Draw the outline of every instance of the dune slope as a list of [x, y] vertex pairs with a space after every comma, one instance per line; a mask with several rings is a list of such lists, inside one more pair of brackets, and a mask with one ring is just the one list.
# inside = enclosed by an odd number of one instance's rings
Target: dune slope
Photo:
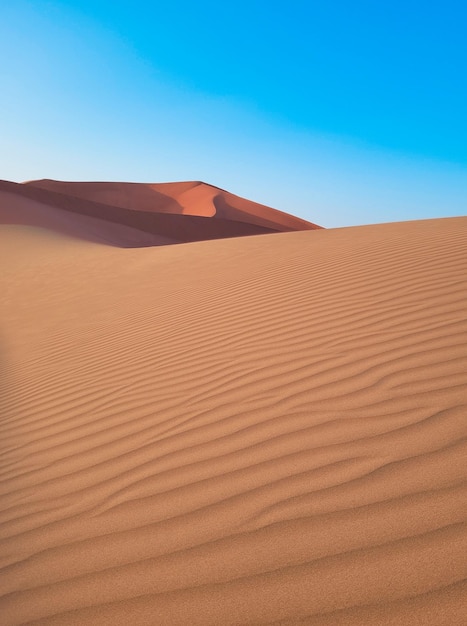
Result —
[[181, 242], [179, 236], [174, 233], [172, 237], [160, 235], [155, 227], [153, 233], [136, 228], [134, 222], [113, 221], [106, 219], [106, 214], [112, 207], [100, 207], [72, 198], [70, 203], [68, 198], [57, 195], [50, 196], [47, 192], [37, 194], [28, 190], [24, 193], [25, 188], [21, 185], [0, 180], [0, 225], [15, 225], [40, 229], [47, 231], [49, 238], [52, 233], [69, 238], [95, 242], [120, 247], [137, 247], [163, 245]]
[[242, 222], [276, 231], [308, 230], [321, 228], [316, 225], [294, 216], [240, 197], [214, 186], [199, 181], [187, 182], [165, 183], [83, 182], [70, 182], [45, 179], [27, 182], [24, 186], [53, 191], [83, 199], [132, 210], [206, 217], [237, 222]]
[[341, 229], [294, 232], [139, 249], [121, 249], [20, 224], [0, 225], [1, 400], [0, 443], [0, 610], [5, 624], [124, 625], [312, 624], [317, 625], [459, 625], [465, 623], [467, 526], [467, 376], [467, 217]]
[[[272, 233], [290, 229], [274, 224], [272, 228], [252, 223], [247, 214], [244, 221], [198, 215], [184, 215], [178, 212], [137, 210], [97, 202], [41, 188], [28, 184], [19, 184], [0, 180], [0, 223], [29, 224], [68, 234], [75, 232], [77, 236], [92, 241], [99, 241], [122, 247], [136, 247], [217, 239]], [[315, 227], [305, 222], [305, 229]]]

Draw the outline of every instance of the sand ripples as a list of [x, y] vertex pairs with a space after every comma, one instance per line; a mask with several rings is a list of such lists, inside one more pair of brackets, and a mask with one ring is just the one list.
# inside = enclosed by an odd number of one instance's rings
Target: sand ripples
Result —
[[[58, 246], [24, 267], [8, 287], [9, 299], [2, 302], [2, 324], [10, 338], [6, 355], [11, 385], [2, 402], [0, 484], [1, 609], [7, 624], [248, 624], [461, 624], [466, 575], [467, 445], [466, 411], [467, 399], [467, 219], [454, 219], [275, 235], [126, 251], [83, 242], [69, 250]], [[17, 231], [17, 245], [29, 250], [42, 235]], [[49, 288], [45, 299], [41, 293], [44, 280]]]

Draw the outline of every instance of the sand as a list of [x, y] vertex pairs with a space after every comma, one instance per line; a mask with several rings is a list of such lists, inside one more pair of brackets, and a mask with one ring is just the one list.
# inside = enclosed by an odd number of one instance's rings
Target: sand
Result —
[[[172, 201], [165, 203], [168, 196], [157, 193], [152, 209], [144, 202], [146, 184], [129, 184], [138, 200], [138, 193], [144, 197], [139, 206], [123, 206], [123, 202], [111, 205], [73, 195], [81, 184], [85, 190], [90, 183], [61, 183], [60, 192], [40, 187], [46, 183], [55, 185], [56, 181], [38, 181], [34, 183], [22, 184], [0, 181], [0, 223], [28, 224], [70, 234], [89, 240], [105, 242], [111, 245], [127, 247], [159, 245], [282, 232], [294, 230], [319, 229], [316, 225], [244, 199], [238, 198], [245, 210], [238, 220], [239, 214], [228, 215], [206, 200], [209, 215], [197, 214], [187, 215], [178, 210]], [[94, 183], [117, 188], [121, 183]], [[63, 186], [70, 186], [72, 193], [63, 194]], [[252, 214], [251, 220], [245, 209], [251, 205]], [[160, 202], [160, 195], [165, 200]], [[176, 182], [175, 189], [180, 185]]]
[[[264, 624], [457, 626], [465, 623], [467, 604], [467, 314], [467, 217], [324, 230], [314, 228], [283, 232], [164, 245], [136, 219], [135, 227], [79, 213], [35, 193], [34, 185], [5, 186], [0, 197], [0, 393], [0, 610], [3, 624], [92, 625], [208, 625]], [[151, 213], [150, 207], [124, 205], [129, 196], [123, 194], [120, 209]], [[202, 215], [195, 210], [184, 218], [236, 221], [232, 218]], [[102, 207], [109, 198], [91, 195], [83, 200]]]
[[37, 194], [37, 189], [52, 191], [125, 209], [147, 212], [167, 213], [203, 217], [213, 217], [217, 220], [227, 220], [235, 222], [245, 222], [249, 224], [277, 231], [304, 230], [321, 228], [316, 225], [294, 216], [237, 196], [219, 188], [199, 181], [176, 183], [162, 183], [150, 184], [111, 182], [68, 182], [45, 179], [27, 182], [28, 187], [34, 187], [34, 193]]

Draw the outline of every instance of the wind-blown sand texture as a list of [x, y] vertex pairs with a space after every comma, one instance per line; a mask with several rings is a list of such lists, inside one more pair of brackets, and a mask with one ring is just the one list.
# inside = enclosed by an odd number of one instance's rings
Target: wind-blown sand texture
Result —
[[[327, 230], [309, 230], [160, 246], [157, 233], [107, 221], [59, 207], [56, 184], [42, 192], [54, 194], [54, 202], [4, 184], [0, 207], [1, 324], [0, 605], [2, 624], [93, 625], [164, 625], [305, 624], [335, 626], [462, 625], [466, 622], [467, 579], [467, 217]], [[83, 185], [84, 201], [102, 208], [107, 201], [138, 214], [151, 208], [128, 207], [128, 196], [99, 196]]]

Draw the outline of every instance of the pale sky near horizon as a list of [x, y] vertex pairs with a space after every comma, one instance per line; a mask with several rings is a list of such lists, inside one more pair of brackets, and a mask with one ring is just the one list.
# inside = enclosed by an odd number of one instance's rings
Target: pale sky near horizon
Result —
[[467, 9], [463, 2], [424, 3], [411, 0], [380, 3], [359, 0], [323, 3], [311, 1], [267, 2], [162, 1], [155, 2], [87, 0], [65, 1], [16, 0], [0, 5], [1, 96], [0, 101], [0, 178], [17, 181], [45, 178], [68, 180], [119, 180], [153, 182], [201, 180], [328, 227], [467, 214], [467, 51], [466, 36]]

